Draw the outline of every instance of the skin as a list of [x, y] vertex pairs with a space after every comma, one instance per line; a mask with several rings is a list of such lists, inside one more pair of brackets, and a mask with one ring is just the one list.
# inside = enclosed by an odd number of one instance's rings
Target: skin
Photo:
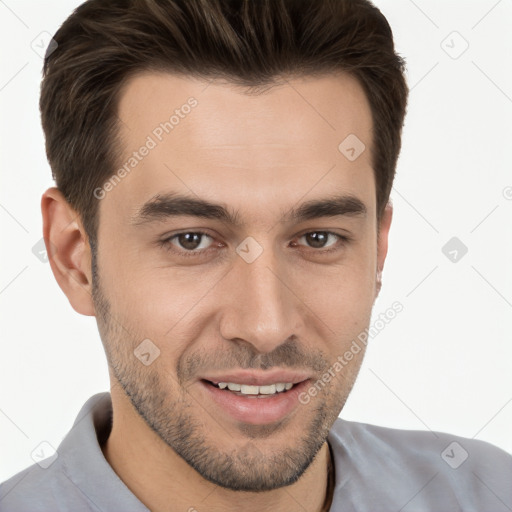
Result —
[[[44, 235], [54, 246], [50, 267], [75, 311], [96, 317], [109, 362], [114, 415], [111, 436], [102, 448], [109, 463], [134, 494], [151, 510], [215, 510], [276, 511], [321, 510], [326, 494], [328, 451], [326, 436], [346, 401], [363, 360], [363, 350], [306, 405], [300, 404], [281, 421], [256, 425], [235, 420], [207, 397], [199, 379], [209, 371], [274, 368], [303, 370], [316, 382], [350, 346], [353, 339], [369, 325], [372, 307], [380, 288], [380, 276], [385, 260], [393, 208], [388, 204], [377, 230], [375, 183], [370, 161], [372, 125], [370, 106], [358, 81], [345, 74], [295, 79], [255, 96], [225, 82], [206, 82], [167, 74], [145, 73], [132, 78], [123, 89], [119, 104], [122, 144], [127, 159], [168, 116], [193, 96], [199, 103], [139, 164], [99, 201], [97, 274], [93, 277], [90, 245], [79, 218], [57, 189], [49, 188], [42, 197]], [[219, 220], [185, 216], [164, 218], [157, 222], [136, 225], [131, 221], [140, 207], [158, 193], [177, 192], [222, 204], [239, 215], [240, 227]], [[354, 195], [366, 205], [366, 215], [321, 217], [299, 222], [282, 219], [284, 213], [308, 200], [326, 198], [334, 193]], [[203, 256], [185, 257], [177, 239], [162, 247], [157, 242], [180, 232], [208, 232], [197, 250], [212, 248]], [[352, 163], [337, 148], [351, 132], [366, 144], [366, 150]], [[322, 254], [305, 233], [327, 231], [351, 237], [348, 243], [331, 236], [324, 244], [338, 250]], [[256, 260], [249, 264], [234, 250], [249, 235], [264, 249]], [[132, 352], [146, 338], [159, 348], [160, 356], [146, 367]]]

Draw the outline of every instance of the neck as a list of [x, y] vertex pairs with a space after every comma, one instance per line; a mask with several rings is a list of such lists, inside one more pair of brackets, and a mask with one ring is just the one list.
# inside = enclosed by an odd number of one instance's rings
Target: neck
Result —
[[112, 392], [113, 414], [112, 430], [108, 439], [102, 448], [105, 457], [114, 470], [125, 484], [146, 507], [155, 512], [165, 511], [170, 512], [188, 510], [192, 511], [206, 509], [212, 512], [221, 510], [225, 512], [237, 511], [243, 508], [244, 512], [253, 512], [270, 509], [276, 512], [291, 512], [299, 509], [314, 512], [322, 512], [324, 508], [328, 479], [329, 447], [325, 441], [312, 463], [298, 481], [289, 486], [265, 492], [246, 492], [234, 491], [220, 487], [206, 480], [168, 446], [160, 438], [144, 421], [133, 408], [126, 395], [115, 386]]

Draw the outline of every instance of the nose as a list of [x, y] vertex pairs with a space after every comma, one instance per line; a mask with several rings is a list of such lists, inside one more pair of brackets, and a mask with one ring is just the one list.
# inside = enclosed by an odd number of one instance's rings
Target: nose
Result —
[[270, 352], [294, 335], [300, 337], [306, 312], [303, 311], [304, 305], [294, 290], [284, 264], [280, 265], [270, 250], [266, 250], [251, 264], [237, 256], [233, 267], [226, 277], [226, 283], [222, 290], [222, 308], [220, 326], [223, 339], [235, 341], [243, 340], [249, 343], [260, 353]]

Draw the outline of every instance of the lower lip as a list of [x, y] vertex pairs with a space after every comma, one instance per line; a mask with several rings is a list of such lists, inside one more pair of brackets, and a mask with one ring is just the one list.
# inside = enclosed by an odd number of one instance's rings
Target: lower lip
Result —
[[300, 403], [298, 398], [300, 394], [308, 386], [308, 379], [293, 386], [290, 390], [272, 395], [267, 395], [262, 397], [255, 395], [242, 396], [219, 388], [205, 381], [200, 381], [200, 384], [206, 392], [208, 397], [211, 399], [234, 419], [248, 424], [259, 425], [266, 424], [282, 420], [295, 409], [297, 408]]

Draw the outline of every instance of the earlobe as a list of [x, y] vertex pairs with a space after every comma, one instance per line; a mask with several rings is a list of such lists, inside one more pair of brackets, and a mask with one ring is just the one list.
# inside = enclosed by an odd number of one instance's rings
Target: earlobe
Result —
[[393, 209], [390, 201], [386, 206], [380, 221], [377, 245], [377, 259], [376, 280], [375, 299], [377, 298], [382, 286], [382, 273], [388, 249], [388, 239], [393, 213]]
[[91, 316], [95, 315], [92, 297], [91, 261], [90, 247], [87, 236], [77, 213], [66, 200], [58, 188], [52, 186], [42, 195], [41, 206], [43, 221], [43, 236], [45, 241], [48, 257], [52, 271], [60, 287], [67, 297], [71, 305], [78, 313]]

